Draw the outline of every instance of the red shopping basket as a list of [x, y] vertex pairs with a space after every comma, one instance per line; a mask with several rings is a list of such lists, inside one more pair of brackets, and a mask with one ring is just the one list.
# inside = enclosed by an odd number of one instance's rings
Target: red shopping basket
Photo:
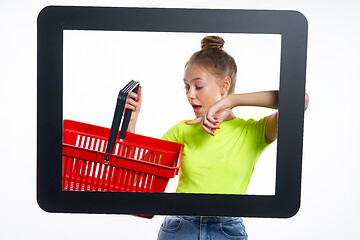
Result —
[[[138, 86], [138, 81], [134, 90], [134, 87], [122, 90], [119, 94], [118, 100], [111, 129], [70, 120], [63, 120], [63, 180], [62, 189], [68, 191], [115, 191], [138, 192], [164, 192], [169, 180], [178, 174], [183, 146], [180, 144], [130, 133], [126, 133], [127, 127], [131, 114], [131, 110], [125, 112], [121, 131], [118, 131], [128, 92], [137, 90]], [[120, 134], [120, 138], [116, 137]]]

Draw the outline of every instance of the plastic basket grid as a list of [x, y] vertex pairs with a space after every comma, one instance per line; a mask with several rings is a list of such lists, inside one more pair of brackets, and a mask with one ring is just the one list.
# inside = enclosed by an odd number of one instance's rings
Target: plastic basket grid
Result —
[[[164, 192], [170, 178], [178, 174], [182, 152], [182, 145], [175, 143], [130, 133], [127, 133], [126, 138], [122, 141], [117, 140], [113, 154], [107, 154], [105, 152], [110, 129], [84, 123], [68, 120], [64, 120], [63, 129], [63, 190], [76, 191], [115, 191], [138, 192]], [[109, 155], [109, 162], [104, 160], [106, 155]]]

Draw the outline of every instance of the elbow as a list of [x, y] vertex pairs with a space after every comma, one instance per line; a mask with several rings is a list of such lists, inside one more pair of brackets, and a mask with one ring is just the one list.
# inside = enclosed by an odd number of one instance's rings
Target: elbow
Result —
[[309, 97], [307, 93], [305, 93], [305, 101], [304, 110], [306, 111], [308, 107], [309, 101]]

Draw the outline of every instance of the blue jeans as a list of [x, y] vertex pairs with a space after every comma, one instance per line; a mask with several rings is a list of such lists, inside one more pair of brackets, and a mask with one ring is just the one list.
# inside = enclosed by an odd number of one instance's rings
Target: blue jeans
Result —
[[241, 218], [235, 217], [201, 217], [179, 216], [166, 216], [158, 234], [158, 240], [200, 240], [211, 240], [234, 239], [238, 239], [247, 240], [247, 234], [245, 231], [245, 227]]

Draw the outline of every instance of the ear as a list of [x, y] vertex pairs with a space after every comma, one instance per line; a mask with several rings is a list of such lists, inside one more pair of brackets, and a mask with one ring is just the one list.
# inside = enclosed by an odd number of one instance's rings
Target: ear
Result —
[[223, 96], [226, 95], [230, 87], [231, 83], [231, 78], [228, 76], [224, 77], [221, 81], [221, 93]]

